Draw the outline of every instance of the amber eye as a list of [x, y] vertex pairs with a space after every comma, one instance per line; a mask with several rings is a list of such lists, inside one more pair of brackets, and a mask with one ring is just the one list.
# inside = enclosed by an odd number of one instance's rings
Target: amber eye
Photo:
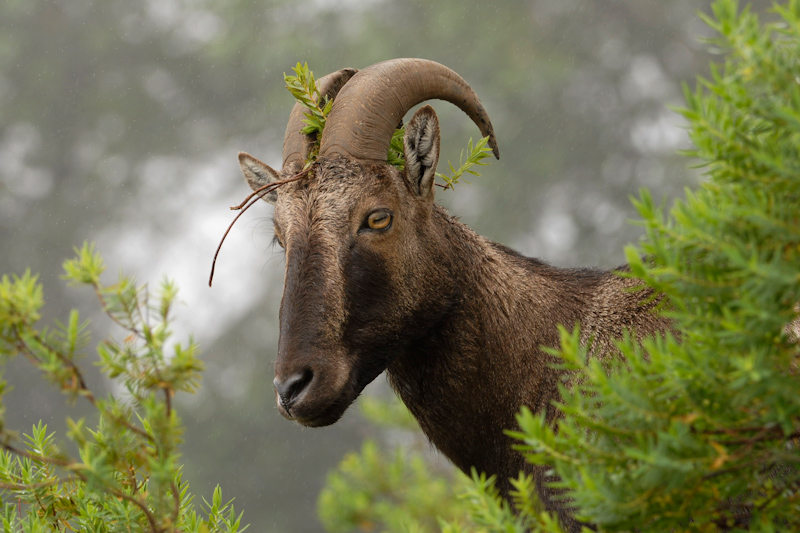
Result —
[[386, 211], [376, 211], [369, 214], [367, 221], [367, 225], [370, 229], [375, 230], [384, 230], [388, 228], [391, 224], [392, 220], [392, 214]]
[[281, 235], [279, 230], [275, 226], [274, 230], [274, 234], [273, 241], [283, 248], [285, 248], [283, 242]]

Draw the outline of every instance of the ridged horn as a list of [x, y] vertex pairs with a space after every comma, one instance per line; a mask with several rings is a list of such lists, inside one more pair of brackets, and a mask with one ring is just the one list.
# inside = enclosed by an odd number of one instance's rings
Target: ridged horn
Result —
[[479, 128], [483, 136], [489, 136], [488, 144], [499, 160], [499, 151], [489, 116], [474, 91], [456, 72], [431, 60], [405, 58], [391, 60], [375, 64], [362, 70], [349, 81], [339, 94], [326, 121], [326, 125], [321, 141], [320, 156], [338, 153], [370, 163], [385, 163], [392, 135], [406, 112], [416, 104], [432, 99], [439, 99], [451, 102], [464, 111]]
[[[293, 108], [286, 129], [283, 147], [283, 168], [296, 163], [304, 166], [313, 139], [300, 132], [306, 125], [303, 121], [308, 110], [301, 103], [296, 103]], [[330, 99], [334, 99], [342, 88], [359, 69], [347, 68], [326, 75], [316, 81], [322, 97], [326, 96]]]

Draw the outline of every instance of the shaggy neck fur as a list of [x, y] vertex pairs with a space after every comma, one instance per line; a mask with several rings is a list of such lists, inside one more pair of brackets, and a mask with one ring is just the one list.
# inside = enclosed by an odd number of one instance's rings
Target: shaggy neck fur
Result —
[[[508, 479], [516, 476], [520, 470], [535, 471], [511, 446], [512, 440], [503, 434], [503, 429], [517, 429], [515, 415], [524, 404], [536, 412], [544, 410], [550, 422], [557, 416], [551, 403], [558, 398], [559, 371], [550, 368], [553, 358], [542, 351], [541, 346], [556, 347], [559, 341], [557, 324], [572, 328], [579, 321], [587, 334], [609, 331], [610, 335], [595, 339], [594, 347], [609, 348], [613, 336], [621, 335], [624, 323], [635, 326], [639, 334], [667, 328], [668, 323], [648, 313], [642, 313], [640, 302], [644, 293], [630, 293], [624, 288], [636, 285], [636, 280], [623, 279], [609, 272], [587, 269], [560, 269], [526, 257], [480, 236], [448, 215], [442, 208], [435, 206], [433, 214], [437, 245], [445, 248], [439, 256], [449, 261], [441, 266], [441, 277], [445, 292], [439, 300], [448, 304], [439, 323], [435, 324], [388, 367], [389, 381], [419, 422], [430, 441], [462, 470], [468, 472], [472, 466], [490, 475], [497, 475], [498, 486], [504, 494], [511, 488]], [[542, 472], [533, 472], [543, 500], [549, 502]], [[629, 310], [612, 311], [619, 305], [629, 305]], [[631, 314], [644, 315], [638, 322], [630, 319]], [[558, 504], [546, 505], [557, 510]]]

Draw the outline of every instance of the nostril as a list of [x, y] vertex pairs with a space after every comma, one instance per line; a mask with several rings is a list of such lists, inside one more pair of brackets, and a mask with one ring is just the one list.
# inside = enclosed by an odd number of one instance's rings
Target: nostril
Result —
[[312, 380], [313, 376], [313, 372], [309, 369], [301, 373], [295, 374], [283, 381], [276, 377], [273, 382], [283, 407], [288, 410], [295, 401]]

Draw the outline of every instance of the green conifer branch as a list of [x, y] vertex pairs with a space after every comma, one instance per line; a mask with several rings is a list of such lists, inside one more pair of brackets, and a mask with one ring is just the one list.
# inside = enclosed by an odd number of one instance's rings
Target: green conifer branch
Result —
[[[229, 504], [222, 505], [220, 490], [215, 490], [213, 501], [201, 515], [193, 507], [187, 484], [181, 480], [179, 456], [182, 429], [171, 400], [176, 392], [196, 390], [203, 366], [197, 355], [197, 344], [190, 340], [186, 346], [169, 344], [171, 311], [178, 293], [173, 283], [164, 281], [154, 298], [146, 287], [123, 275], [114, 285], [104, 285], [100, 278], [106, 266], [92, 245], [86, 243], [64, 267], [66, 280], [73, 285], [88, 285], [94, 291], [107, 315], [127, 331], [124, 340], [108, 339], [99, 345], [100, 365], [105, 374], [123, 384], [133, 401], [95, 397], [76, 362], [90, 341], [86, 322], [81, 321], [77, 311], [70, 312], [69, 319], [52, 329], [38, 327], [44, 295], [35, 275], [0, 277], [0, 364], [15, 355], [23, 355], [70, 398], [85, 397], [96, 409], [100, 420], [95, 429], [86, 428], [85, 422], [68, 420], [68, 436], [78, 447], [79, 457], [75, 459], [55, 445], [55, 437], [41, 421], [19, 440], [4, 424], [2, 401], [0, 407], [0, 494], [3, 526], [6, 531], [107, 531], [107, 523], [121, 531], [178, 532], [204, 532], [242, 531], [241, 518]], [[5, 382], [0, 381], [0, 395], [5, 389]]]
[[[478, 141], [474, 146], [471, 137], [468, 143], [467, 150], [467, 159], [463, 161], [464, 153], [463, 149], [459, 158], [459, 167], [457, 170], [448, 160], [448, 164], [450, 171], [450, 175], [436, 172], [436, 176], [442, 179], [446, 183], [444, 190], [453, 188], [456, 184], [461, 183], [461, 177], [466, 173], [476, 176], [481, 176], [478, 172], [472, 169], [473, 166], [486, 166], [488, 163], [481, 162], [492, 155], [492, 150], [487, 145], [489, 138], [488, 135]], [[465, 179], [464, 183], [470, 184]]]

